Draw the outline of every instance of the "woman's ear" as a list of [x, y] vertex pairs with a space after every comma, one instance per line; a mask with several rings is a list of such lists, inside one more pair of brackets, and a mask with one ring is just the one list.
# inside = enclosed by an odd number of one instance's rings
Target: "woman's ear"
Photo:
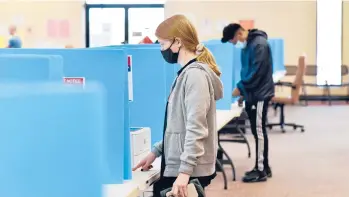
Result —
[[175, 44], [179, 47], [183, 46], [182, 45], [180, 38], [175, 38]]

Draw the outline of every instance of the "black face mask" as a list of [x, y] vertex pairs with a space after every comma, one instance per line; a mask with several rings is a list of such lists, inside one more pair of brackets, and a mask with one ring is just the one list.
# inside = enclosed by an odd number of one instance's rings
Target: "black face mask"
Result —
[[171, 64], [174, 64], [178, 62], [178, 58], [180, 49], [179, 50], [177, 53], [174, 53], [171, 49], [172, 46], [175, 41], [175, 39], [168, 49], [161, 51], [163, 57], [165, 61]]

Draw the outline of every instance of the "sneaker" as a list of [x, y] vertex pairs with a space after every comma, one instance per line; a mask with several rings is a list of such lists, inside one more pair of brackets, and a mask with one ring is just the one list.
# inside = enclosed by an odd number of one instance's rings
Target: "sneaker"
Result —
[[256, 170], [252, 172], [247, 175], [246, 174], [243, 178], [243, 182], [249, 183], [256, 182], [262, 182], [267, 181], [267, 173], [264, 171], [262, 171]]
[[251, 175], [250, 174], [255, 172], [256, 170], [257, 172], [257, 168], [255, 168], [250, 171], [245, 172], [245, 176]]
[[[268, 167], [268, 169], [267, 167], [265, 171], [269, 179], [270, 178], [272, 177], [272, 172], [270, 167]], [[250, 174], [255, 172], [256, 171], [258, 170], [255, 168], [253, 170], [246, 172], [245, 171], [245, 176], [250, 175]]]

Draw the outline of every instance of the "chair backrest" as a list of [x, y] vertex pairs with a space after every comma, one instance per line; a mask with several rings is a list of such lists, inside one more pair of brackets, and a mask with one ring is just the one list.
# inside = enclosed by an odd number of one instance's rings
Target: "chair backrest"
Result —
[[[317, 75], [317, 66], [315, 65], [307, 65], [305, 73], [305, 76], [312, 76], [316, 77]], [[292, 76], [296, 75], [297, 70], [298, 66], [292, 65], [286, 65], [286, 76]], [[342, 65], [341, 68], [341, 75], [344, 76], [349, 74], [349, 69], [347, 65]]]
[[272, 100], [274, 102], [285, 104], [294, 104], [298, 102], [299, 100], [300, 93], [302, 82], [303, 84], [303, 79], [306, 72], [306, 59], [305, 55], [301, 55], [298, 59], [298, 64], [297, 69], [295, 73], [295, 77], [293, 82], [292, 85], [291, 96], [290, 98], [280, 97], [273, 97]]
[[303, 54], [303, 56], [300, 56], [298, 60], [298, 66], [297, 70], [293, 84], [293, 87], [291, 91], [291, 98], [294, 104], [295, 103], [299, 101], [300, 92], [302, 83], [303, 83], [303, 79], [306, 71], [306, 58]]

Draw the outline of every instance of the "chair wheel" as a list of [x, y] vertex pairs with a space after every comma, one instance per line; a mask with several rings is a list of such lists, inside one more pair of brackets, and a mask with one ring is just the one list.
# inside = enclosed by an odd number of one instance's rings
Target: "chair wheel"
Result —
[[271, 131], [272, 127], [272, 126], [268, 126], [268, 127]]
[[293, 126], [293, 129], [296, 130], [298, 128], [295, 126]]
[[305, 132], [305, 129], [303, 128], [302, 127], [301, 132]]
[[286, 133], [285, 129], [282, 129], [282, 133]]

